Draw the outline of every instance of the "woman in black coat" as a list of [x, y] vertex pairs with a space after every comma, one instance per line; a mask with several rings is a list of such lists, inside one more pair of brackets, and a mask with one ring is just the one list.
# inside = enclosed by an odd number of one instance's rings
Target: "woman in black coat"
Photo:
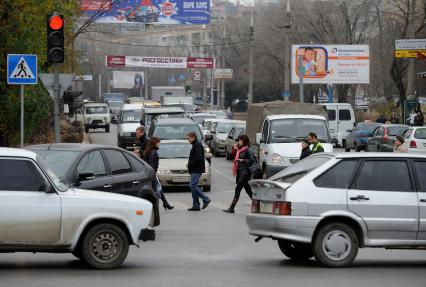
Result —
[[253, 153], [250, 149], [249, 138], [245, 135], [241, 135], [238, 139], [238, 143], [235, 147], [237, 151], [234, 161], [233, 172], [234, 176], [236, 176], [236, 185], [235, 191], [234, 198], [229, 208], [222, 211], [229, 213], [233, 213], [236, 211], [234, 209], [239, 199], [242, 189], [244, 188], [249, 197], [252, 198], [252, 191], [250, 186], [248, 182], [251, 180], [252, 174], [251, 169], [253, 165], [257, 164], [256, 158]]
[[[160, 139], [156, 137], [152, 137], [154, 138], [151, 138], [145, 150], [144, 157], [145, 161], [152, 167], [155, 173], [157, 173], [158, 168], [159, 164], [159, 159], [158, 150], [160, 146]], [[156, 178], [157, 182], [156, 186], [155, 186], [157, 195], [158, 194], [160, 194], [160, 197], [163, 203], [163, 207], [167, 210], [170, 210], [174, 208], [174, 206], [172, 206], [168, 203], [163, 191], [162, 192], [161, 186], [158, 180], [158, 178]]]
[[308, 140], [307, 139], [303, 139], [302, 142], [302, 150], [301, 154], [300, 159], [301, 160], [311, 155], [312, 153], [311, 149], [310, 148], [310, 144]]

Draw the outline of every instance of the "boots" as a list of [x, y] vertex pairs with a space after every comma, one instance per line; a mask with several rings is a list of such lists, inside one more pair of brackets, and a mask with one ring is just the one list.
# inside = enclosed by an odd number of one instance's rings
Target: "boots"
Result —
[[234, 209], [239, 199], [240, 198], [234, 198], [229, 208], [224, 210], [222, 210], [226, 213], [235, 213], [235, 210]]
[[161, 192], [161, 199], [163, 203], [163, 207], [167, 212], [167, 210], [171, 210], [174, 209], [174, 206], [171, 206], [168, 202], [163, 192]]

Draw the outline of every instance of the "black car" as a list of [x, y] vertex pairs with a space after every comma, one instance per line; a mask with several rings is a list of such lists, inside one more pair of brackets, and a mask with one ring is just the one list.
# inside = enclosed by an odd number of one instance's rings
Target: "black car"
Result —
[[148, 200], [153, 204], [155, 216], [153, 226], [158, 226], [160, 223], [158, 204], [158, 200], [153, 189], [156, 183], [155, 173], [150, 166], [132, 153], [117, 147], [89, 144], [65, 144], [46, 144], [30, 146], [26, 148], [36, 153], [56, 175], [60, 177], [63, 182], [73, 187], [85, 189], [117, 193], [127, 195], [134, 196]]

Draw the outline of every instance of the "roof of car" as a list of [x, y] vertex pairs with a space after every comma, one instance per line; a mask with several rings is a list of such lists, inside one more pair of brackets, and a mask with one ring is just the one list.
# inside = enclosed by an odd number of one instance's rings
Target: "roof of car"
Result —
[[[367, 153], [321, 153], [324, 155], [325, 155], [341, 159], [346, 158], [426, 158], [426, 152], [425, 154], [419, 153], [393, 153], [373, 152], [369, 152]], [[319, 154], [311, 155], [314, 156], [322, 156], [320, 152]]]
[[76, 151], [83, 151], [98, 148], [118, 148], [113, 146], [107, 145], [90, 144], [82, 143], [53, 143], [51, 144], [44, 144], [34, 145], [26, 147], [27, 149], [34, 150], [57, 150]]
[[30, 158], [34, 160], [35, 160], [37, 155], [33, 152], [25, 149], [11, 148], [0, 147], [0, 157], [17, 157]]
[[406, 127], [408, 129], [410, 126], [398, 124], [382, 124], [379, 126], [388, 127], [386, 128], [391, 127]]
[[107, 106], [109, 105], [105, 102], [88, 102], [84, 103], [85, 108], [86, 107], [95, 106]]
[[124, 104], [123, 109], [124, 110], [133, 110], [142, 109], [143, 105], [143, 103], [135, 103], [131, 104]]
[[177, 124], [196, 124], [194, 121], [188, 118], [158, 118], [156, 124], [157, 125], [161, 125], [166, 124], [170, 125]]
[[283, 114], [281, 115], [271, 115], [267, 117], [267, 118], [271, 120], [284, 119], [290, 119], [294, 118], [299, 119], [297, 118], [306, 119], [314, 119], [325, 120], [327, 119], [323, 116], [319, 115], [301, 114]]
[[199, 116], [208, 116], [215, 117], [217, 116], [211, 113], [192, 113], [194, 114], [190, 114], [190, 117]]
[[224, 119], [220, 119], [219, 122], [222, 123], [231, 123], [238, 124], [242, 125], [240, 124], [244, 124], [247, 122], [240, 120]]

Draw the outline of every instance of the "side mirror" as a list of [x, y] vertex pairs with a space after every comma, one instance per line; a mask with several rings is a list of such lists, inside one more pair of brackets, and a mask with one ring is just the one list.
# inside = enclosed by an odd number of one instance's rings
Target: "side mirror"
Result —
[[95, 174], [92, 172], [88, 172], [82, 171], [84, 172], [79, 173], [78, 177], [79, 181], [83, 181], [95, 179]]
[[256, 133], [256, 142], [258, 145], [263, 142], [261, 140], [262, 137], [261, 133]]
[[212, 140], [213, 138], [214, 137], [210, 134], [206, 134], [205, 136], [205, 140], [208, 141]]

